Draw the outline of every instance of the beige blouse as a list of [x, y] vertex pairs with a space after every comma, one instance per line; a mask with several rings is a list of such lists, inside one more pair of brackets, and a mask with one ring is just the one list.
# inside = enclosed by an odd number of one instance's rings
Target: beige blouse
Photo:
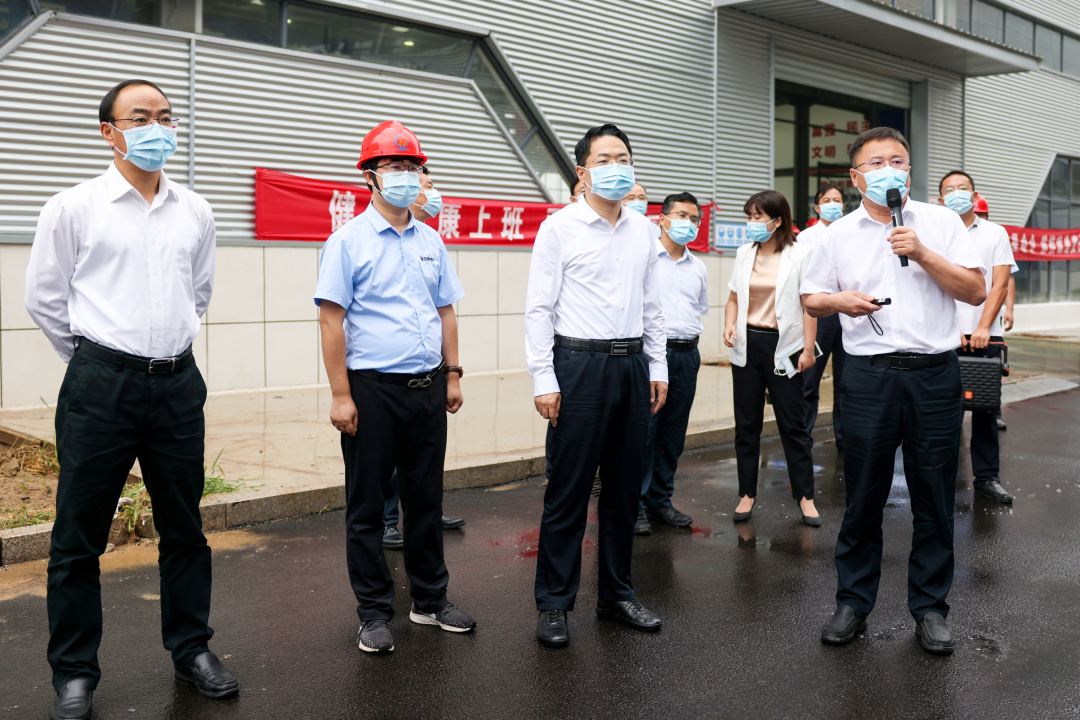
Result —
[[777, 251], [769, 255], [762, 254], [759, 249], [755, 257], [754, 263], [749, 285], [749, 294], [747, 314], [747, 324], [751, 326], [778, 329], [775, 304], [777, 277], [782, 252]]

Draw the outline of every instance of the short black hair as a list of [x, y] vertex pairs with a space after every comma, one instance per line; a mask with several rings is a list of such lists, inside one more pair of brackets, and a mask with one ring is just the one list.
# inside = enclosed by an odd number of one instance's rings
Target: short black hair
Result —
[[695, 196], [688, 192], [681, 192], [668, 195], [663, 201], [661, 212], [666, 215], [670, 212], [674, 204], [682, 202], [691, 203], [695, 205], [700, 216], [702, 212], [701, 206]]
[[106, 122], [110, 123], [115, 121], [114, 110], [115, 101], [119, 93], [124, 89], [131, 86], [143, 85], [152, 87], [156, 90], [172, 105], [167, 96], [158, 85], [150, 81], [141, 79], [130, 79], [119, 83], [106, 93], [99, 106], [99, 122]]
[[780, 248], [793, 244], [796, 240], [789, 203], [783, 194], [774, 190], [765, 190], [752, 195], [746, 202], [744, 206], [744, 212], [748, 217], [755, 208], [772, 219], [780, 218], [780, 224], [774, 232], [777, 237]]
[[429, 168], [425, 165], [421, 165], [420, 167], [420, 171], [425, 175], [430, 175]]
[[848, 148], [849, 158], [852, 167], [856, 167], [855, 159], [858, 153], [867, 142], [879, 140], [894, 140], [902, 144], [902, 145], [910, 156], [911, 149], [908, 141], [900, 131], [890, 127], [880, 126], [860, 133]]
[[577, 143], [575, 149], [575, 161], [578, 166], [584, 167], [586, 161], [591, 152], [591, 147], [594, 139], [598, 137], [607, 136], [612, 136], [621, 140], [626, 146], [627, 150], [632, 158], [633, 154], [628, 136], [614, 124], [608, 123], [603, 125], [597, 126], [589, 129], [586, 133]]
[[832, 183], [825, 183], [820, 186], [815, 196], [814, 204], [819, 205], [824, 194], [830, 190], [837, 190], [843, 199], [844, 193], [843, 189], [838, 184]]
[[975, 184], [971, 176], [966, 172], [962, 170], [953, 170], [946, 173], [939, 182], [939, 196], [941, 195], [943, 187], [944, 180], [954, 175], [960, 175], [966, 177], [971, 186], [972, 190], [975, 190]]

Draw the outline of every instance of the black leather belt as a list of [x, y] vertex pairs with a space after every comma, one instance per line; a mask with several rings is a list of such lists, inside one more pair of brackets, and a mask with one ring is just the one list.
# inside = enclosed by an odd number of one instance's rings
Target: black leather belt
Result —
[[166, 374], [178, 372], [184, 368], [192, 355], [191, 345], [179, 356], [167, 358], [147, 358], [130, 355], [108, 348], [85, 338], [79, 337], [77, 341], [76, 349], [98, 359], [120, 365], [125, 368], [153, 374]]
[[667, 338], [667, 348], [671, 349], [688, 350], [692, 350], [698, 347], [699, 337], [695, 337], [691, 339], [681, 339]]
[[861, 356], [867, 358], [871, 363], [896, 369], [916, 369], [940, 365], [946, 362], [955, 353], [949, 352], [934, 354], [883, 354], [868, 356]]
[[554, 342], [555, 346], [617, 356], [636, 354], [642, 352], [643, 346], [642, 338], [635, 338], [612, 340], [595, 340], [574, 338], [559, 335], [555, 335]]
[[380, 383], [391, 384], [416, 389], [420, 389], [429, 387], [443, 368], [443, 363], [436, 368], [424, 373], [415, 374], [403, 373], [386, 373], [370, 369], [358, 370], [347, 371], [374, 380]]

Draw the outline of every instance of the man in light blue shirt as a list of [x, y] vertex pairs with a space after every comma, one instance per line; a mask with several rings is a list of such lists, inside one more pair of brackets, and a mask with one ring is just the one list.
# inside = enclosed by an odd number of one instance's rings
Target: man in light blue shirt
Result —
[[394, 583], [381, 549], [383, 506], [395, 467], [404, 514], [404, 562], [413, 601], [409, 619], [418, 624], [438, 626], [453, 633], [473, 631], [476, 621], [446, 600], [448, 574], [442, 554], [442, 481], [447, 432], [446, 412], [456, 413], [463, 401], [459, 380], [464, 371], [457, 364], [457, 324], [453, 306], [464, 294], [440, 236], [415, 218], [408, 209], [420, 194], [420, 166], [427, 160], [415, 136], [397, 121], [389, 121], [373, 129], [363, 141], [359, 165], [373, 194], [369, 207], [329, 238], [322, 253], [315, 302], [320, 308], [320, 327], [324, 360], [333, 395], [329, 420], [342, 434], [347, 506], [347, 565], [361, 623], [357, 638], [358, 647], [365, 652], [390, 653], [395, 646], [388, 622], [393, 618]]
[[660, 298], [667, 338], [666, 353], [669, 377], [668, 399], [663, 408], [650, 416], [638, 517], [635, 523], [635, 535], [649, 535], [652, 531], [649, 519], [676, 527], [689, 527], [693, 518], [673, 508], [674, 477], [684, 444], [701, 362], [698, 346], [699, 337], [704, 329], [701, 316], [708, 313], [707, 268], [684, 246], [696, 238], [702, 214], [700, 205], [692, 194], [683, 192], [666, 196], [662, 206], [659, 229], [661, 233], [655, 244], [658, 263]]

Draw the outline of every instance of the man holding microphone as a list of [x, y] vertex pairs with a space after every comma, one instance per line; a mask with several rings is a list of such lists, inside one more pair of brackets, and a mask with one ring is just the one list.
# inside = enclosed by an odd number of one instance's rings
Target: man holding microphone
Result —
[[554, 648], [569, 644], [567, 612], [573, 610], [580, 579], [582, 542], [593, 483], [599, 467], [602, 483], [599, 505], [599, 588], [596, 612], [599, 617], [617, 620], [641, 630], [660, 630], [661, 620], [636, 601], [630, 570], [650, 413], [659, 412], [667, 395], [666, 337], [660, 302], [658, 259], [648, 219], [622, 205], [635, 183], [632, 153], [627, 136], [612, 123], [590, 129], [576, 146], [577, 172], [586, 188], [581, 201], [565, 207], [542, 223], [535, 242], [526, 301], [526, 350], [528, 367], [535, 384], [534, 403], [540, 415], [550, 421], [549, 446], [551, 466], [540, 530], [535, 586], [538, 640]]
[[[866, 628], [866, 617], [874, 607], [881, 572], [883, 511], [891, 488], [896, 447], [901, 445], [915, 526], [909, 563], [909, 606], [922, 646], [932, 653], [950, 654], [956, 646], [946, 622], [949, 606], [946, 599], [953, 577], [953, 515], [962, 413], [960, 372], [956, 352], [959, 336], [955, 300], [978, 306], [986, 299], [983, 265], [963, 224], [956, 212], [909, 199], [910, 145], [899, 131], [882, 126], [860, 134], [850, 146], [851, 179], [864, 197], [860, 208], [833, 223], [816, 247], [801, 286], [806, 311], [815, 318], [841, 313], [847, 362], [844, 379], [846, 511], [834, 552], [838, 575], [837, 610], [820, 632], [823, 643], [845, 644]], [[887, 198], [891, 189], [903, 196], [902, 221], [895, 228]], [[906, 267], [897, 256], [908, 258]]]

